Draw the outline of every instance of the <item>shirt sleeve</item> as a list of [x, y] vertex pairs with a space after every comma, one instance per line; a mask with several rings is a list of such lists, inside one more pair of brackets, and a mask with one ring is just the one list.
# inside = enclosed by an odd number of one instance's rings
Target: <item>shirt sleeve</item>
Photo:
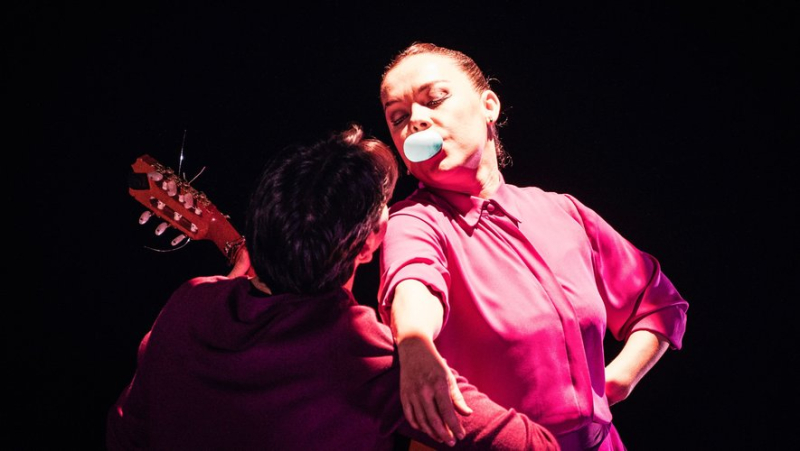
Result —
[[[146, 362], [153, 327], [143, 337], [137, 349], [137, 368], [131, 381], [124, 389], [107, 413], [106, 420], [106, 446], [108, 451], [143, 449], [148, 449], [149, 439], [147, 431], [148, 413], [146, 402], [147, 395], [141, 375], [141, 368]], [[171, 296], [160, 312], [159, 317], [164, 314], [164, 310], [169, 307], [171, 303], [184, 298], [194, 284], [205, 279], [197, 278], [181, 284]]]
[[[147, 445], [145, 422], [145, 407], [129, 396], [136, 382], [136, 375], [122, 392], [115, 403], [107, 413], [106, 420], [106, 446], [109, 451], [120, 450], [146, 449]], [[146, 351], [150, 336], [149, 330], [140, 342], [137, 353], [137, 362], [141, 362]]]
[[405, 213], [401, 211], [393, 213], [390, 217], [385, 238], [381, 249], [380, 270], [381, 277], [378, 295], [378, 309], [381, 320], [389, 325], [392, 299], [395, 289], [400, 282], [409, 279], [418, 280], [427, 286], [443, 303], [445, 323], [450, 312], [448, 296], [450, 277], [447, 267], [444, 247], [445, 239], [434, 225], [433, 219]]
[[570, 213], [583, 224], [592, 247], [595, 277], [606, 306], [608, 327], [617, 340], [624, 340], [633, 332], [639, 330], [647, 330], [661, 334], [668, 339], [672, 349], [681, 349], [686, 325], [688, 304], [672, 283], [662, 271], [659, 263], [653, 256], [639, 250], [612, 227], [595, 212], [570, 195], [563, 196], [570, 201]]

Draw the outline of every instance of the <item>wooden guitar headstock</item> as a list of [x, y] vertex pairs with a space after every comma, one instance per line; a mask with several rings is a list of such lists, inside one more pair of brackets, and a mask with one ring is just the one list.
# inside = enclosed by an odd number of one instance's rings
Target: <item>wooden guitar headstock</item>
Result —
[[146, 154], [139, 157], [132, 165], [133, 172], [128, 177], [129, 194], [149, 210], [140, 218], [140, 223], [146, 222], [152, 214], [165, 221], [155, 229], [159, 236], [169, 225], [182, 233], [173, 242], [173, 246], [187, 237], [196, 240], [211, 240], [228, 260], [229, 264], [234, 265], [238, 250], [243, 249], [244, 239], [230, 223], [227, 216], [221, 213], [205, 194], [192, 187], [189, 182], [170, 168]]

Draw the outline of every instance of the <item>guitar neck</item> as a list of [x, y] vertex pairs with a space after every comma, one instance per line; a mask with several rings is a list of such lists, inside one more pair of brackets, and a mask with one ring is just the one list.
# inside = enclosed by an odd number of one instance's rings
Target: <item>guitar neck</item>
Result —
[[177, 174], [170, 168], [163, 165], [148, 155], [142, 155], [132, 164], [133, 172], [129, 179], [129, 194], [168, 224], [193, 240], [211, 240], [232, 266], [236, 263], [237, 252], [243, 248], [244, 238], [233, 226], [226, 215], [222, 214], [204, 193], [195, 189], [182, 177]]

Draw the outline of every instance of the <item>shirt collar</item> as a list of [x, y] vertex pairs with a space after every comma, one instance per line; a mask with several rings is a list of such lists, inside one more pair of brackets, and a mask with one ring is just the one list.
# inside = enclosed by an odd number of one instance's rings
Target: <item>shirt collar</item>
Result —
[[500, 183], [498, 188], [494, 195], [489, 199], [485, 199], [463, 193], [442, 189], [429, 187], [420, 182], [419, 187], [428, 191], [442, 199], [453, 208], [454, 212], [458, 214], [460, 223], [472, 230], [479, 221], [484, 210], [490, 205], [498, 208], [513, 221], [518, 225], [520, 223], [517, 205], [513, 198], [510, 188], [506, 184], [501, 173], [500, 175]]

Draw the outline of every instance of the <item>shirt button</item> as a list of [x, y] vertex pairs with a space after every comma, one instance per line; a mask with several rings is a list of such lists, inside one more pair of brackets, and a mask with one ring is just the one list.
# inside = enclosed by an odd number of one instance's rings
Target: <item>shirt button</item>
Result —
[[491, 213], [495, 210], [495, 206], [491, 203], [487, 205], [486, 210]]

